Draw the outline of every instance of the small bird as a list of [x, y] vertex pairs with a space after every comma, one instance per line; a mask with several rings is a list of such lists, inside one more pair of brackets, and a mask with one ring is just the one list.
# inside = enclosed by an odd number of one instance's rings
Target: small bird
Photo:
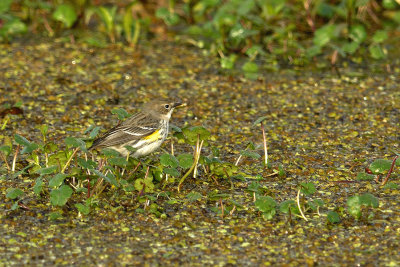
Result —
[[142, 111], [133, 115], [118, 125], [108, 131], [99, 138], [95, 139], [89, 150], [97, 148], [111, 148], [117, 151], [124, 156], [128, 156], [131, 152], [125, 146], [132, 146], [136, 151], [131, 155], [136, 158], [147, 155], [158, 149], [167, 137], [169, 128], [169, 122], [174, 108], [182, 105], [182, 101], [172, 101], [164, 99], [157, 99], [144, 104]]

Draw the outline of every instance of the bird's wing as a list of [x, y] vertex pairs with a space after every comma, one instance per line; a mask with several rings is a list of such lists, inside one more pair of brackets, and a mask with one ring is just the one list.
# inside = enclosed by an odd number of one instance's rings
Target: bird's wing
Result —
[[148, 116], [142, 113], [137, 113], [139, 114], [134, 115], [118, 125], [108, 131], [101, 137], [95, 140], [92, 145], [90, 149], [97, 147], [106, 147], [119, 146], [131, 141], [138, 140], [146, 136], [151, 135], [154, 131], [158, 129], [159, 125], [159, 120]]

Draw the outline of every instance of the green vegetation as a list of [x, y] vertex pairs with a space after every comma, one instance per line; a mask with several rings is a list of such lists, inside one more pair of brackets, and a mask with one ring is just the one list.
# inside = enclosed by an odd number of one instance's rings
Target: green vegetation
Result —
[[363, 61], [363, 57], [367, 55], [376, 61], [387, 58], [391, 49], [390, 43], [397, 43], [400, 24], [400, 6], [397, 0], [388, 0], [380, 2], [370, 0], [315, 1], [265, 0], [229, 0], [163, 1], [154, 6], [138, 1], [123, 1], [116, 5], [104, 5], [105, 1], [80, 0], [76, 1], [58, 1], [50, 0], [28, 1], [4, 0], [0, 5], [0, 40], [9, 41], [16, 36], [30, 32], [34, 33], [43, 32], [50, 36], [64, 36], [66, 41], [78, 40], [97, 46], [105, 46], [109, 43], [122, 42], [135, 47], [139, 42], [152, 36], [163, 37], [168, 31], [176, 34], [180, 41], [200, 47], [219, 57], [221, 67], [225, 69], [239, 68], [248, 78], [257, 78], [261, 69], [276, 70], [285, 65], [304, 65], [310, 63], [325, 66], [329, 62], [334, 65], [339, 59], [352, 59], [356, 62]]
[[[378, 265], [397, 266], [400, 259], [396, 248], [399, 235], [399, 176], [398, 143], [400, 63], [396, 49], [398, 41], [398, 1], [109, 1], [22, 1], [0, 1], [0, 59], [2, 74], [0, 81], [0, 170], [1, 201], [0, 228], [1, 265], [71, 265], [71, 261], [83, 265], [143, 265], [143, 261], [151, 265], [293, 265], [298, 266], [329, 265]], [[175, 113], [168, 139], [156, 153], [140, 159], [125, 157], [113, 150], [87, 151], [93, 139], [108, 128], [125, 119], [143, 103], [158, 95], [182, 98], [189, 106]]]
[[[182, 129], [174, 126], [174, 139], [181, 145], [188, 145], [193, 147], [193, 154], [184, 153], [176, 156], [172, 154], [164, 153], [159, 157], [159, 162], [154, 162], [150, 159], [140, 161], [129, 157], [121, 157], [118, 152], [107, 148], [102, 150], [96, 159], [88, 154], [87, 147], [99, 132], [100, 127], [91, 126], [85, 131], [87, 138], [66, 137], [62, 146], [48, 140], [48, 125], [42, 125], [38, 127], [42, 135], [42, 142], [38, 143], [31, 142], [21, 135], [15, 134], [13, 142], [0, 147], [0, 153], [11, 177], [26, 175], [36, 178], [32, 188], [24, 191], [18, 188], [8, 188], [6, 197], [14, 201], [11, 210], [19, 209], [19, 202], [24, 195], [33, 193], [38, 198], [47, 199], [56, 210], [49, 215], [52, 220], [62, 218], [61, 211], [56, 208], [65, 206], [71, 197], [75, 196], [75, 207], [82, 215], [88, 215], [99, 202], [98, 197], [107, 188], [119, 194], [126, 194], [134, 196], [148, 203], [157, 199], [156, 195], [167, 193], [172, 200], [174, 195], [171, 191], [162, 192], [179, 181], [177, 186], [178, 192], [188, 176], [192, 174], [195, 179], [198, 175], [198, 167], [202, 167], [202, 178], [216, 183], [220, 180], [228, 180], [233, 192], [234, 186], [232, 179], [246, 180], [247, 173], [241, 171], [237, 166], [241, 157], [247, 157], [253, 160], [258, 160], [262, 157], [256, 152], [250, 150], [256, 149], [251, 142], [246, 150], [242, 150], [235, 164], [223, 161], [216, 149], [212, 149], [213, 153], [209, 156], [202, 155], [203, 146], [210, 146], [210, 132], [202, 126], [186, 127]], [[326, 206], [321, 198], [311, 198], [317, 191], [315, 184], [300, 182], [296, 199], [283, 200], [279, 205], [275, 199], [268, 195], [268, 189], [255, 181], [248, 185], [247, 189], [254, 203], [255, 211], [259, 211], [263, 218], [267, 220], [273, 220], [278, 208], [281, 213], [288, 215], [290, 220], [294, 218], [301, 218], [308, 221], [306, 214], [315, 214], [321, 216], [320, 210]], [[360, 196], [356, 195], [348, 198], [347, 205], [347, 212], [356, 219], [361, 219], [365, 207], [378, 208], [378, 199], [368, 193]], [[213, 191], [207, 196], [210, 201], [215, 201], [219, 203], [220, 208], [212, 208], [216, 213], [223, 217], [229, 215], [237, 208], [244, 208], [230, 194]], [[386, 184], [393, 169], [396, 164], [397, 155], [392, 161], [378, 159], [372, 162], [367, 170], [370, 174], [358, 173], [357, 180], [368, 180], [372, 174], [378, 175], [387, 173], [387, 178], [382, 182], [382, 186]], [[325, 215], [330, 223], [340, 223], [340, 217], [337, 212], [328, 210]], [[129, 117], [129, 113], [122, 108], [111, 110], [121, 120]], [[254, 125], [261, 123], [262, 129], [264, 149], [266, 149], [265, 129], [262, 122], [267, 117], [260, 117], [255, 121]], [[202, 198], [201, 194], [193, 191], [186, 196], [189, 201], [195, 201]], [[20, 166], [21, 170], [16, 169], [16, 163], [22, 155], [28, 164]], [[156, 204], [148, 211], [162, 216]], [[284, 171], [282, 165], [279, 165], [279, 170], [274, 170], [273, 174], [278, 174], [281, 178]], [[267, 152], [263, 165], [271, 169], [272, 165], [267, 162]], [[371, 219], [375, 213], [369, 213], [366, 218]], [[13, 155], [12, 166], [7, 159]], [[141, 208], [137, 212], [145, 212]], [[223, 205], [224, 200], [229, 205]]]

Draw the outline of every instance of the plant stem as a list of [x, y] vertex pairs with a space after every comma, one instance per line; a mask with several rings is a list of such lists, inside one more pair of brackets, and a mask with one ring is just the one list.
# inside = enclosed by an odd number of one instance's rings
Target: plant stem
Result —
[[180, 188], [182, 184], [187, 177], [193, 170], [196, 164], [196, 162], [194, 162], [190, 168], [186, 173], [181, 179], [179, 182], [178, 187], [178, 193], [180, 190]]
[[198, 164], [200, 157], [201, 151], [204, 141], [203, 139], [200, 143], [200, 144], [197, 149], [196, 153], [195, 164], [195, 168], [193, 174], [193, 178], [196, 178], [197, 176], [197, 170]]
[[197, 174], [197, 165], [196, 160], [197, 162], [197, 156], [199, 151], [198, 147], [199, 149], [199, 134], [197, 137], [196, 145], [194, 153], [195, 166], [193, 173], [193, 178], [195, 178]]
[[390, 176], [392, 172], [396, 161], [399, 156], [397, 155], [396, 155], [392, 162], [391, 168], [390, 169], [387, 175], [381, 185], [382, 186], [383, 186], [387, 183]]
[[267, 145], [265, 131], [264, 127], [263, 122], [261, 122], [261, 126], [263, 137], [264, 150], [265, 154], [265, 166], [268, 167], [268, 154]]
[[6, 156], [2, 153], [0, 153], [0, 154], [2, 158], [5, 163], [8, 170], [9, 171], [10, 171], [10, 167], [7, 161], [7, 160]]
[[12, 170], [10, 171], [14, 172], [15, 170], [16, 163], [18, 154], [19, 152], [20, 147], [18, 144], [17, 146], [13, 160], [12, 165]]
[[235, 166], [238, 166], [240, 160], [242, 156], [243, 155], [240, 155], [235, 163]]
[[[204, 140], [202, 140], [199, 145], [197, 143], [195, 148], [194, 157], [195, 157], [194, 162], [190, 168], [181, 179], [178, 185], [178, 193], [180, 190], [180, 188], [182, 184], [189, 174], [193, 171], [193, 178], [196, 178], [197, 166], [199, 161], [201, 149], [204, 142]], [[199, 142], [199, 139], [198, 140]]]
[[301, 208], [300, 201], [300, 193], [301, 189], [299, 189], [297, 195], [297, 204], [301, 215], [305, 221], [309, 221], [308, 220], [305, 216]]
[[65, 165], [61, 171], [61, 173], [64, 173], [66, 169], [69, 165], [71, 161], [79, 149], [79, 147], [75, 148], [72, 154]]
[[223, 204], [222, 199], [220, 199], [221, 211], [221, 216], [222, 220], [224, 217], [224, 208]]

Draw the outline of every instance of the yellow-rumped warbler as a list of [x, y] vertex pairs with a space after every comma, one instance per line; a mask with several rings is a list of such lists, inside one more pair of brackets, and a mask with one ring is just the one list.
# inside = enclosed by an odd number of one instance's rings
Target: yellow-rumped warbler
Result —
[[169, 126], [169, 122], [172, 113], [175, 107], [182, 105], [181, 101], [158, 100], [154, 100], [144, 104], [142, 111], [133, 115], [118, 125], [108, 131], [102, 136], [94, 141], [92, 145], [89, 149], [100, 148], [111, 148], [126, 156], [130, 153], [126, 146], [130, 146], [137, 150], [131, 155], [134, 157], [139, 157], [144, 156], [158, 149], [166, 138], [168, 134]]

